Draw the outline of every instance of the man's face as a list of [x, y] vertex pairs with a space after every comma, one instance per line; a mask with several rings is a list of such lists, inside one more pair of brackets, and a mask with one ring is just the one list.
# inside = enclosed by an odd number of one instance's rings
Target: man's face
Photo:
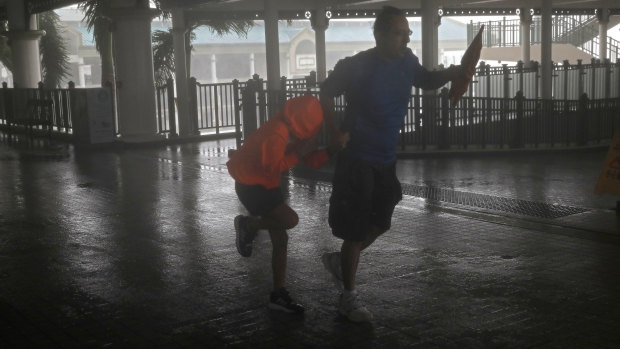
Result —
[[387, 32], [379, 34], [376, 37], [377, 46], [384, 57], [392, 59], [399, 58], [403, 56], [408, 43], [410, 42], [410, 36], [412, 33], [409, 27], [409, 24], [405, 16], [396, 16], [392, 18], [390, 29]]

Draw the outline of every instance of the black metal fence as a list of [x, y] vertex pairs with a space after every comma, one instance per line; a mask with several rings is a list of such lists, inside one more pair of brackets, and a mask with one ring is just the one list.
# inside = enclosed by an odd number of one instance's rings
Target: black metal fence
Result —
[[51, 133], [58, 133], [71, 134], [73, 131], [72, 102], [71, 98], [74, 88], [60, 89], [44, 89], [40, 83], [40, 88], [8, 88], [7, 84], [3, 82], [3, 87], [0, 91], [0, 125], [10, 132], [22, 130], [27, 128], [31, 131], [45, 131]]
[[[584, 64], [580, 61], [572, 66], [567, 60], [560, 64], [554, 64], [552, 75], [552, 95], [554, 100], [577, 99], [586, 92], [592, 99], [615, 98], [620, 98], [620, 60], [615, 63], [604, 62], [594, 59], [588, 64]], [[521, 62], [514, 66], [503, 65], [493, 67], [481, 62], [468, 92], [468, 97], [510, 98], [516, 95], [517, 91], [521, 91], [526, 98], [540, 98], [541, 92], [541, 66], [536, 62], [526, 65]]]
[[[620, 128], [620, 98], [613, 98], [590, 100], [584, 93], [579, 100], [546, 100], [525, 98], [520, 91], [512, 98], [478, 97], [465, 97], [455, 106], [449, 106], [448, 89], [444, 88], [438, 95], [425, 95], [415, 91], [411, 96], [409, 107], [401, 132], [399, 147], [403, 150], [454, 149], [514, 149], [548, 147], [593, 145], [612, 138], [613, 131]], [[238, 144], [269, 119], [270, 111], [280, 109], [286, 99], [305, 94], [318, 95], [317, 90], [296, 91], [268, 91], [252, 85], [243, 90], [243, 131], [236, 135]], [[341, 97], [335, 100], [337, 118], [341, 121], [344, 116], [344, 101]], [[323, 131], [321, 142], [326, 143], [326, 135]]]
[[157, 125], [158, 133], [163, 134], [168, 134], [172, 136], [176, 135], [177, 131], [176, 130], [176, 105], [174, 84], [174, 80], [171, 78], [167, 80], [166, 85], [158, 86], [156, 88], [156, 99], [157, 121]]

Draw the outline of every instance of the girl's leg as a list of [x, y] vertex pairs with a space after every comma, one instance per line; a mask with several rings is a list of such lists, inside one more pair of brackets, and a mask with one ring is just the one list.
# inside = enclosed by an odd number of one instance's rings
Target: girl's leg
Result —
[[261, 218], [251, 219], [248, 223], [248, 228], [256, 230], [266, 229], [269, 230], [286, 230], [291, 229], [297, 225], [299, 219], [297, 213], [287, 205], [283, 203], [278, 206], [267, 215]]
[[284, 286], [287, 260], [287, 252], [288, 236], [286, 230], [295, 227], [298, 222], [298, 216], [295, 211], [285, 204], [281, 204], [267, 216], [260, 220], [256, 221], [258, 229], [268, 229], [272, 243], [273, 248], [272, 253], [272, 260], [273, 282], [274, 291], [279, 289]]

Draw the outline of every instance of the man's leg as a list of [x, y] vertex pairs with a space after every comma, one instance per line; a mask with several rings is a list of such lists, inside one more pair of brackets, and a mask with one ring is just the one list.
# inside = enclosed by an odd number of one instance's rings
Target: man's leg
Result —
[[341, 264], [343, 281], [344, 289], [350, 291], [355, 290], [355, 278], [359, 262], [359, 258], [362, 247], [363, 242], [356, 242], [344, 240], [342, 244], [341, 251]]
[[370, 230], [368, 238], [364, 241], [363, 240], [361, 248], [362, 252], [364, 250], [372, 244], [376, 239], [387, 231], [378, 227], [373, 225]]

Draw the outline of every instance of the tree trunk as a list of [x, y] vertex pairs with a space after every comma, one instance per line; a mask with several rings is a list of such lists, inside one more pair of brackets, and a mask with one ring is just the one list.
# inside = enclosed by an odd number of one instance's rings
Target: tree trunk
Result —
[[191, 38], [191, 31], [188, 30], [186, 34], [184, 35], [185, 37], [186, 60], [186, 67], [187, 77], [188, 81], [191, 76], [191, 50], [192, 52], [190, 36]]
[[114, 68], [113, 45], [113, 33], [108, 29], [106, 34], [99, 37], [103, 42], [99, 43], [100, 47], [101, 67], [102, 70], [101, 75], [101, 85], [106, 87], [106, 83], [110, 83], [115, 86], [115, 72]]

